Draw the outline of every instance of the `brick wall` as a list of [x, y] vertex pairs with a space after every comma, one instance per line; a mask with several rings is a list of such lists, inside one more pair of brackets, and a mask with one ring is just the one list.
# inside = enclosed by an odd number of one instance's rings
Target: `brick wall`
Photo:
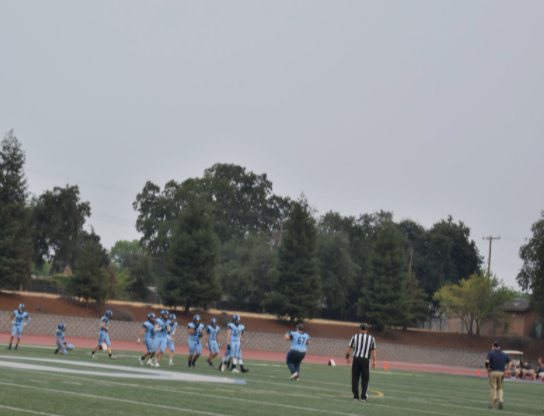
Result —
[[[476, 368], [481, 366], [488, 352], [480, 352], [382, 343], [378, 343], [378, 359], [383, 360], [459, 366]], [[64, 322], [67, 326], [67, 337], [87, 338], [98, 337], [99, 327], [99, 319], [95, 319], [31, 314], [31, 323], [25, 326], [24, 333], [36, 335], [51, 335], [52, 341], [59, 322]], [[245, 332], [242, 348], [249, 350], [277, 352], [287, 352], [289, 344], [283, 338], [283, 334]], [[340, 357], [344, 355], [349, 340], [344, 339], [313, 338], [307, 353], [332, 357]], [[109, 333], [111, 340], [135, 341], [142, 327], [140, 322], [124, 322], [115, 320], [110, 323]], [[0, 332], [11, 332], [12, 325], [9, 319], [11, 312], [0, 312]], [[180, 325], [173, 338], [177, 344], [187, 344], [187, 332], [184, 325]], [[219, 336], [221, 346], [226, 346], [226, 332], [223, 325]]]

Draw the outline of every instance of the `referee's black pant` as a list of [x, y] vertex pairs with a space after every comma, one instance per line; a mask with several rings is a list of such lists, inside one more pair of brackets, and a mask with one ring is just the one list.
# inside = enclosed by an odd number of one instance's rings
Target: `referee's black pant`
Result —
[[[368, 390], [370, 371], [370, 360], [365, 358], [353, 357], [352, 370], [352, 391], [355, 398], [367, 399], [368, 395]], [[362, 393], [359, 397], [359, 391], [358, 387], [359, 379], [362, 377], [361, 383], [362, 387]]]

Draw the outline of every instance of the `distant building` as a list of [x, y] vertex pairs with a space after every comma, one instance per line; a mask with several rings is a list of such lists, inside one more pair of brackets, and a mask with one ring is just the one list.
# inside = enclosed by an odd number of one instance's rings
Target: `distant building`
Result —
[[[538, 316], [532, 309], [528, 301], [517, 297], [512, 303], [504, 306], [503, 309], [510, 317], [510, 324], [508, 329], [508, 333], [528, 337], [542, 338], [542, 323], [539, 321]], [[449, 318], [447, 327], [449, 332], [457, 332], [466, 333], [467, 329], [463, 322], [458, 318]], [[496, 328], [494, 324], [486, 324], [481, 330], [481, 335], [503, 335], [505, 331], [501, 328]]]
[[72, 275], [72, 269], [68, 266], [66, 266], [65, 269], [64, 269], [62, 274], [65, 275]]

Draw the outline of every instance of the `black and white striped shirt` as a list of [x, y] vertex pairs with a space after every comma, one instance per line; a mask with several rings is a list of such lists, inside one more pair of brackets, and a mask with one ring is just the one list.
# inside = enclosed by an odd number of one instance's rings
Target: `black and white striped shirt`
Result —
[[376, 343], [374, 337], [368, 334], [360, 333], [353, 336], [348, 346], [353, 349], [353, 357], [369, 359], [371, 351], [376, 349]]

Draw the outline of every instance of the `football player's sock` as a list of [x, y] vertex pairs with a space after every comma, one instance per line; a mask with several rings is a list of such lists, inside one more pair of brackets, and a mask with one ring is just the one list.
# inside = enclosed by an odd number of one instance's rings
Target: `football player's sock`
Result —
[[146, 357], [145, 355], [141, 357], [141, 360], [144, 361]]

